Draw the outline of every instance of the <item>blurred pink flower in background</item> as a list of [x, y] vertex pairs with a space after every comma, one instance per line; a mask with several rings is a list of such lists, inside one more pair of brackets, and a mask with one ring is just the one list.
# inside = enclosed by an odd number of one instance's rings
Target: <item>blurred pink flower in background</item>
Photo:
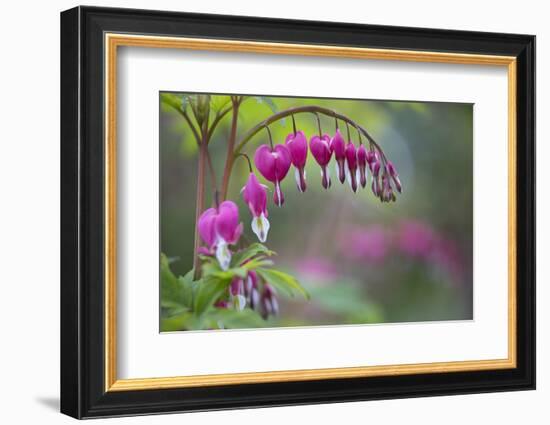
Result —
[[300, 259], [296, 264], [296, 268], [300, 274], [312, 277], [325, 279], [327, 280], [335, 278], [338, 274], [336, 269], [333, 263], [323, 257], [311, 256]]
[[352, 228], [345, 232], [343, 237], [339, 240], [341, 252], [347, 257], [358, 260], [367, 260], [372, 262], [379, 263], [383, 261], [388, 253], [391, 243], [391, 237], [385, 229], [381, 226], [375, 225], [364, 227], [358, 227]]
[[413, 257], [419, 258], [435, 266], [439, 267], [449, 274], [451, 277], [460, 278], [463, 272], [463, 266], [459, 250], [455, 242], [447, 238], [438, 232], [429, 225], [420, 221], [409, 220], [401, 223], [397, 237], [397, 246], [403, 253]]
[[417, 261], [421, 261], [430, 266], [440, 269], [452, 278], [461, 279], [464, 272], [464, 267], [459, 248], [455, 241], [444, 236], [430, 225], [419, 220], [408, 219], [402, 221], [392, 228], [387, 228], [379, 225], [353, 226], [344, 231], [338, 242], [338, 248], [343, 256], [356, 261], [379, 264], [398, 253]]
[[458, 279], [462, 279], [464, 272], [464, 267], [461, 255], [457, 246], [453, 241], [446, 239], [440, 239], [434, 249], [431, 256], [431, 262], [436, 264], [447, 272], [452, 277]]
[[419, 221], [408, 220], [402, 222], [399, 226], [396, 241], [398, 247], [403, 253], [411, 256], [424, 257], [430, 254], [436, 240], [436, 235], [432, 227]]

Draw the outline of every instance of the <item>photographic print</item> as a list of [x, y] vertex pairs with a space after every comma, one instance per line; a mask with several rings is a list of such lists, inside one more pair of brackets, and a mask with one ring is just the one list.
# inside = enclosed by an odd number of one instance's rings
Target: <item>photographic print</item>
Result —
[[473, 104], [455, 103], [260, 96], [228, 94], [163, 92], [159, 93], [160, 118], [160, 332], [176, 331], [368, 324], [472, 319], [473, 197]]
[[529, 35], [335, 23], [79, 6], [61, 13], [61, 412], [76, 418], [103, 417], [477, 393], [535, 389], [535, 36]]

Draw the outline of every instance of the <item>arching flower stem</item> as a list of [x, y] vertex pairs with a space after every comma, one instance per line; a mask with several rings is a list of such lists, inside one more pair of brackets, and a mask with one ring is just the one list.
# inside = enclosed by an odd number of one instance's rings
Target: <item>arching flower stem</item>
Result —
[[[307, 106], [295, 107], [284, 110], [272, 115], [258, 124], [247, 132], [236, 146], [234, 153], [235, 156], [240, 153], [246, 144], [258, 133], [266, 126], [292, 115], [302, 113], [311, 113], [324, 115], [328, 117], [348, 123], [357, 129], [362, 133], [372, 146], [374, 146], [379, 153], [385, 166], [387, 160], [385, 155], [380, 147], [370, 134], [361, 126], [352, 119], [333, 110], [324, 107], [312, 105]], [[320, 127], [320, 122], [317, 123]]]

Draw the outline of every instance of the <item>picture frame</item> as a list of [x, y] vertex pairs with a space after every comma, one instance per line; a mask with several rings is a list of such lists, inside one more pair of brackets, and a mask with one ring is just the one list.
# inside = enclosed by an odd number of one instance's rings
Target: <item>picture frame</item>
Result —
[[[535, 36], [489, 33], [197, 14], [81, 6], [61, 12], [61, 412], [76, 418], [83, 418], [305, 404], [535, 389]], [[117, 191], [117, 120], [120, 112], [117, 108], [117, 53], [122, 46], [209, 51], [393, 61], [400, 63], [433, 63], [498, 66], [506, 68], [508, 87], [508, 181], [494, 181], [508, 193], [507, 210], [494, 210], [494, 215], [507, 215], [508, 236], [507, 329], [508, 357], [499, 359], [446, 361], [442, 362], [327, 368], [121, 379], [117, 376], [117, 270]]]

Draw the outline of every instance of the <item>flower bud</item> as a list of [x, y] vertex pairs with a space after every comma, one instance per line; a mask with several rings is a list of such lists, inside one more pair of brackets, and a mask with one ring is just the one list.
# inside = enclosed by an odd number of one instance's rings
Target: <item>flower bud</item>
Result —
[[344, 165], [346, 156], [345, 153], [345, 143], [343, 138], [339, 129], [337, 129], [334, 136], [330, 142], [330, 148], [335, 157], [336, 161], [337, 174], [340, 181], [342, 184], [345, 180], [345, 170]]
[[306, 189], [305, 170], [308, 148], [306, 136], [302, 130], [295, 133], [297, 134], [292, 133], [288, 135], [285, 142], [290, 152], [292, 164], [295, 168], [296, 183], [299, 191], [304, 193]]
[[402, 192], [402, 186], [397, 172], [395, 168], [395, 167], [391, 161], [388, 161], [386, 166], [387, 170], [391, 177], [395, 185], [397, 191], [400, 193]]
[[345, 152], [346, 159], [345, 166], [346, 176], [349, 184], [353, 191], [353, 192], [357, 192], [357, 155], [356, 150], [354, 144], [350, 142], [346, 145]]
[[360, 183], [363, 188], [365, 188], [367, 181], [366, 167], [367, 163], [367, 151], [365, 147], [362, 144], [358, 147], [357, 152], [357, 164], [360, 176]]

